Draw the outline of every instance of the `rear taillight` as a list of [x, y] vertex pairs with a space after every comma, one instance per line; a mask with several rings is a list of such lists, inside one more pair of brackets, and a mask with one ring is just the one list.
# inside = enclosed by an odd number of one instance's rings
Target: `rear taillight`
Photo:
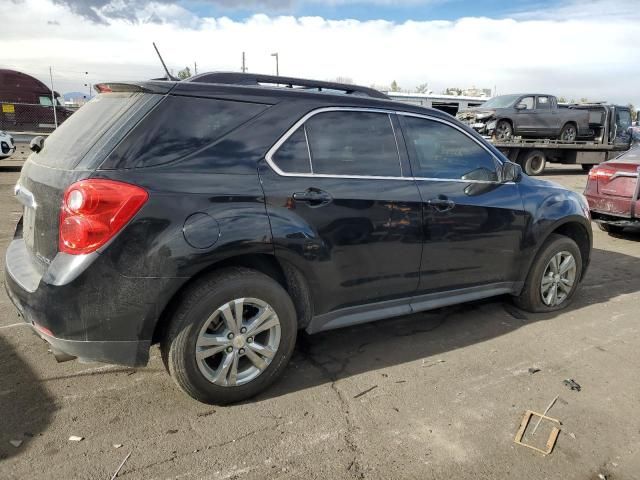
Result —
[[110, 240], [139, 210], [148, 199], [148, 193], [140, 187], [117, 181], [102, 179], [89, 179], [72, 184], [65, 192], [60, 216], [59, 233], [59, 251], [71, 254], [84, 254], [93, 252]]
[[594, 180], [601, 179], [609, 180], [612, 176], [616, 174], [616, 170], [604, 167], [593, 167], [588, 174], [589, 178]]

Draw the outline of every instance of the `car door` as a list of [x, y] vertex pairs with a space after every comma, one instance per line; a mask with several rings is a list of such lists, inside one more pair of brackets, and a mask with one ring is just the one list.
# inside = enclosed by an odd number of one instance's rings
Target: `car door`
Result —
[[553, 109], [552, 100], [550, 97], [540, 95], [536, 97], [536, 108], [533, 110], [532, 114], [534, 133], [538, 135], [558, 135], [561, 128], [559, 114], [558, 116], [556, 110]]
[[419, 294], [475, 288], [509, 290], [519, 273], [524, 228], [526, 219], [518, 185], [512, 182], [504, 183], [499, 181], [499, 161], [482, 141], [450, 121], [441, 118], [406, 115], [399, 115], [415, 178], [422, 198], [424, 243], [420, 273]]
[[535, 114], [534, 110], [535, 104], [534, 96], [527, 96], [521, 98], [515, 105], [521, 104], [526, 107], [523, 109], [516, 109], [514, 116], [514, 126], [515, 134], [535, 133]]
[[422, 206], [417, 186], [411, 178], [405, 149], [400, 155], [393, 125], [393, 115], [386, 112], [357, 109], [319, 109], [299, 121], [270, 151], [260, 172], [271, 224], [276, 255], [283, 261], [301, 270], [310, 286], [315, 316], [362, 304], [382, 302], [411, 296], [417, 290], [422, 249]]

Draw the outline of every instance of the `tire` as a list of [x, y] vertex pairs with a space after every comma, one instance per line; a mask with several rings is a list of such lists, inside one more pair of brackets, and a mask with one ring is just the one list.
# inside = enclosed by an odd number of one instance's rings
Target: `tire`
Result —
[[582, 170], [585, 172], [589, 172], [594, 165], [592, 164], [581, 164]]
[[[270, 277], [251, 269], [236, 267], [222, 270], [201, 279], [182, 294], [164, 338], [161, 343], [162, 358], [169, 372], [178, 386], [191, 397], [203, 403], [223, 405], [251, 398], [265, 389], [282, 375], [294, 349], [297, 332], [297, 323], [295, 309], [291, 299], [283, 287]], [[236, 324], [236, 307], [242, 304], [243, 320]], [[258, 320], [259, 328], [253, 329], [256, 338], [250, 337], [252, 320]], [[240, 326], [250, 331], [241, 333]], [[233, 340], [228, 337], [228, 333], [234, 333]], [[223, 311], [230, 315], [226, 321]], [[261, 327], [270, 327], [265, 330], [258, 332]], [[262, 352], [270, 356], [264, 356], [256, 352]], [[197, 353], [203, 358], [196, 358]]]
[[563, 126], [561, 132], [560, 130], [559, 140], [567, 142], [572, 142], [576, 141], [577, 137], [577, 127], [572, 123], [568, 123]]
[[542, 151], [538, 150], [534, 150], [526, 153], [520, 162], [523, 169], [527, 175], [531, 176], [535, 176], [539, 175], [544, 172], [546, 164], [546, 157]]
[[494, 133], [496, 140], [501, 141], [509, 141], [513, 136], [513, 128], [510, 122], [506, 120], [500, 120], [497, 124]]
[[607, 224], [607, 223], [596, 222], [599, 228], [603, 231], [612, 234], [621, 234], [625, 228], [620, 226], [616, 225]]
[[[570, 304], [578, 286], [582, 273], [582, 259], [580, 250], [575, 242], [571, 238], [553, 233], [544, 243], [531, 266], [522, 291], [514, 300], [517, 306], [526, 311], [535, 313], [556, 311], [564, 308]], [[547, 277], [544, 283], [548, 286], [550, 281], [553, 285], [556, 280], [549, 276], [549, 270], [552, 266], [551, 261], [559, 255], [566, 261], [568, 255], [572, 256], [575, 264], [572, 274], [573, 281], [567, 292], [559, 283], [567, 284], [563, 282], [563, 276], [559, 280], [556, 289], [558, 293], [555, 298], [558, 303], [548, 303], [543, 296], [544, 287], [543, 276]], [[547, 290], [547, 299], [552, 298], [551, 291]]]

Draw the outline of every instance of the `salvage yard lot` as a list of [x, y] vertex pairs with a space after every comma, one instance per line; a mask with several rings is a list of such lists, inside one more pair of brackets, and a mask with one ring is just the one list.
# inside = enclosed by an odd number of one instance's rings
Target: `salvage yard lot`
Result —
[[[622, 237], [611, 237], [594, 227], [594, 252], [586, 279], [571, 308], [557, 314], [532, 314], [519, 311], [504, 297], [311, 336], [302, 335], [283, 380], [251, 401], [228, 407], [213, 407], [197, 403], [174, 387], [154, 347], [149, 367], [139, 369], [72, 362], [57, 364], [43, 343], [24, 326], [3, 290], [0, 294], [0, 478], [109, 478], [128, 453], [132, 452], [117, 478], [293, 478], [442, 478], [597, 479], [600, 473], [610, 479], [634, 479], [640, 471], [640, 382], [636, 379], [640, 361], [638, 309], [640, 302], [640, 233], [627, 233]], [[560, 397], [548, 414], [563, 423], [554, 451], [548, 457], [512, 443], [525, 410], [543, 411], [556, 394]], [[0, 169], [0, 228], [1, 264], [21, 209], [10, 193], [19, 175], [18, 167]], [[544, 177], [581, 192], [587, 177], [576, 167], [552, 166]], [[583, 387], [581, 391], [570, 391], [562, 382], [571, 377]], [[81, 442], [69, 442], [71, 435], [85, 437]], [[9, 440], [22, 440], [20, 447], [11, 446]], [[537, 435], [547, 438], [542, 425]]]

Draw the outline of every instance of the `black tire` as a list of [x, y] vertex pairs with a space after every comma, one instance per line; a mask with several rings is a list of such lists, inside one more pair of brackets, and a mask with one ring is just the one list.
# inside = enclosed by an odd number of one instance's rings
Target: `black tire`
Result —
[[505, 142], [510, 140], [513, 136], [513, 128], [510, 122], [506, 120], [500, 120], [497, 124], [494, 131], [494, 135], [497, 141], [501, 141]]
[[521, 160], [520, 163], [523, 169], [527, 175], [531, 176], [535, 176], [539, 175], [543, 173], [546, 165], [546, 156], [542, 151], [538, 150], [533, 150], [526, 153]]
[[569, 142], [573, 142], [577, 140], [577, 127], [572, 123], [566, 123], [563, 127], [558, 138], [562, 141]]
[[603, 231], [612, 234], [621, 234], [625, 228], [620, 226], [616, 225], [607, 224], [607, 223], [596, 222], [599, 228]]
[[[247, 268], [234, 267], [218, 271], [198, 281], [183, 293], [161, 345], [162, 358], [169, 372], [178, 386], [189, 395], [200, 402], [221, 405], [241, 401], [252, 397], [264, 390], [282, 375], [294, 349], [297, 332], [297, 323], [295, 309], [291, 299], [285, 289], [276, 281], [264, 274]], [[216, 385], [206, 378], [198, 365], [196, 358], [196, 342], [210, 316], [220, 307], [231, 301], [239, 299], [257, 298], [269, 305], [276, 314], [280, 325], [280, 340], [275, 354], [268, 365], [253, 379], [241, 385], [231, 386]]]
[[[520, 308], [526, 311], [535, 313], [542, 312], [549, 312], [562, 309], [569, 305], [573, 298], [581, 278], [582, 272], [582, 258], [580, 250], [575, 241], [568, 237], [556, 234], [552, 234], [544, 243], [531, 266], [522, 291], [519, 296], [514, 297], [515, 304]], [[549, 305], [544, 302], [542, 297], [541, 288], [542, 281], [545, 270], [553, 257], [560, 252], [568, 252], [573, 256], [576, 265], [575, 276], [575, 280], [570, 291], [562, 302], [557, 305]]]
[[581, 164], [582, 170], [585, 172], [589, 172], [594, 165], [592, 164]]

